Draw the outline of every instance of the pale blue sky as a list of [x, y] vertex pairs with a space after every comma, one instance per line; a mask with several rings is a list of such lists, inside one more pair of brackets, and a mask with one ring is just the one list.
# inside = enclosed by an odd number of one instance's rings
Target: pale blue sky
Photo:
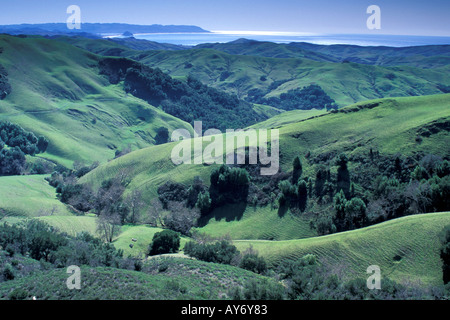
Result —
[[[65, 22], [67, 18], [66, 8], [73, 3], [81, 8], [82, 22], [117, 22], [139, 24], [175, 24], [196, 25], [209, 30], [229, 30], [282, 31], [322, 33], [373, 33], [396, 34], [439, 35], [450, 36], [450, 0], [346, 0], [279, 0], [275, 1], [259, 0], [168, 0], [161, 1], [149, 0], [106, 1], [100, 0], [0, 0], [0, 24], [59, 22]], [[381, 8], [381, 30], [367, 30], [366, 21], [369, 16], [366, 12], [367, 7], [374, 4]]]

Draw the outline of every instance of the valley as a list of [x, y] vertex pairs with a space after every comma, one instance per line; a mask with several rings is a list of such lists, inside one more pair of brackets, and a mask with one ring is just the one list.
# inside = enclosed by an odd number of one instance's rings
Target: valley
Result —
[[[302, 43], [280, 44], [247, 40], [183, 47], [129, 38], [110, 40], [73, 36], [1, 35], [0, 47], [0, 123], [9, 129], [0, 133], [0, 188], [0, 298], [77, 299], [401, 299], [448, 299], [449, 291], [443, 276], [443, 229], [450, 224], [450, 132], [450, 46], [391, 47], [325, 46]], [[194, 157], [191, 164], [174, 164], [172, 153], [179, 142], [171, 139], [175, 129], [190, 133], [182, 142], [206, 150], [211, 136], [194, 137], [195, 121], [203, 121], [201, 132], [213, 128], [221, 130], [213, 138], [227, 144], [226, 129], [245, 129], [237, 136], [264, 129], [279, 133], [279, 171], [269, 176], [260, 175], [263, 165], [210, 163]], [[79, 292], [65, 289], [66, 265], [80, 264], [87, 286]], [[388, 289], [373, 293], [364, 287], [369, 265], [379, 265]], [[153, 243], [162, 235], [177, 241], [178, 247], [156, 255], [148, 255]], [[258, 146], [246, 143], [246, 158]], [[304, 288], [305, 279], [310, 279], [314, 289]]]

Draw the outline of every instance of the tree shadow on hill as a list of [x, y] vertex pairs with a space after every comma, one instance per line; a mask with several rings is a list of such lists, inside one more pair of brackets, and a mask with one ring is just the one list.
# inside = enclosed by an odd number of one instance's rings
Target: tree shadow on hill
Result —
[[247, 207], [247, 203], [243, 202], [238, 202], [240, 203], [228, 204], [220, 207], [213, 210], [211, 213], [206, 216], [202, 217], [198, 220], [198, 226], [201, 227], [207, 225], [210, 220], [214, 218], [216, 221], [220, 221], [224, 219], [226, 222], [235, 221], [239, 221], [242, 217]]

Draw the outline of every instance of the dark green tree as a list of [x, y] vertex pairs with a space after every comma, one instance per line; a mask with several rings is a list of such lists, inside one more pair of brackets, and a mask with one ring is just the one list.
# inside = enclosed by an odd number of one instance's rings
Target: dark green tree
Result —
[[342, 189], [335, 195], [334, 200], [334, 204], [335, 212], [334, 223], [337, 229], [337, 231], [341, 231], [344, 229], [345, 221], [344, 223], [345, 217], [345, 206], [347, 201], [344, 193]]
[[179, 233], [171, 230], [164, 230], [161, 232], [155, 233], [152, 240], [151, 244], [149, 246], [149, 255], [155, 255], [169, 253], [175, 253], [179, 250], [180, 242], [180, 238]]
[[308, 195], [307, 184], [304, 180], [302, 180], [298, 183], [297, 190], [298, 202], [299, 208], [302, 212], [305, 211], [307, 204], [307, 199]]
[[359, 198], [355, 197], [345, 203], [345, 217], [344, 222], [346, 230], [350, 230], [363, 227], [365, 224], [367, 219], [366, 206], [364, 202]]
[[162, 144], [167, 143], [169, 140], [169, 132], [167, 128], [163, 127], [159, 127], [157, 130], [157, 132], [155, 138], [155, 144], [159, 145]]
[[314, 187], [316, 196], [320, 198], [324, 195], [324, 187], [326, 180], [327, 182], [327, 177], [328, 177], [326, 168], [322, 165], [320, 165], [316, 172], [315, 186]]
[[292, 176], [293, 180], [292, 183], [295, 184], [297, 183], [302, 174], [302, 164], [300, 159], [299, 156], [296, 156], [293, 161], [293, 171]]
[[343, 190], [346, 197], [349, 198], [350, 196], [350, 173], [348, 169], [348, 158], [345, 153], [341, 153], [337, 158], [336, 163], [338, 165], [337, 176], [337, 186], [336, 191]]
[[211, 200], [210, 195], [208, 191], [203, 192], [205, 193], [200, 193], [198, 194], [198, 198], [196, 204], [197, 207], [199, 208], [200, 212], [202, 215], [206, 215], [210, 211], [211, 207]]

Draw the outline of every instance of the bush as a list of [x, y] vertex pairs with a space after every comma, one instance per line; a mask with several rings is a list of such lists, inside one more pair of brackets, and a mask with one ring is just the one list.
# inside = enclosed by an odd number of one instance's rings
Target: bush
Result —
[[242, 289], [238, 287], [232, 290], [230, 294], [232, 300], [283, 300], [285, 297], [285, 290], [283, 286], [279, 284], [274, 282], [270, 282], [266, 279], [258, 281], [259, 280], [251, 279], [246, 281]]
[[10, 300], [25, 300], [28, 296], [28, 292], [25, 290], [21, 288], [15, 288], [8, 296]]
[[153, 237], [152, 242], [149, 246], [149, 255], [155, 255], [169, 253], [175, 253], [179, 250], [180, 244], [180, 237], [178, 233], [174, 231], [170, 230], [166, 230], [156, 233]]
[[10, 264], [6, 264], [2, 271], [2, 275], [4, 280], [6, 281], [13, 280], [15, 277], [15, 273], [13, 268]]
[[224, 239], [211, 243], [198, 243], [194, 241], [191, 241], [186, 244], [184, 248], [184, 252], [192, 257], [196, 258], [203, 261], [210, 262], [226, 264], [231, 264], [232, 261], [239, 252], [236, 247], [232, 245], [230, 241]]
[[156, 145], [167, 143], [169, 140], [169, 132], [167, 128], [163, 127], [159, 127], [157, 130], [157, 133], [155, 137], [155, 144], [158, 144]]
[[264, 258], [258, 255], [258, 253], [254, 251], [249, 251], [251, 252], [244, 253], [240, 263], [239, 267], [253, 272], [261, 274], [267, 271], [267, 264]]

